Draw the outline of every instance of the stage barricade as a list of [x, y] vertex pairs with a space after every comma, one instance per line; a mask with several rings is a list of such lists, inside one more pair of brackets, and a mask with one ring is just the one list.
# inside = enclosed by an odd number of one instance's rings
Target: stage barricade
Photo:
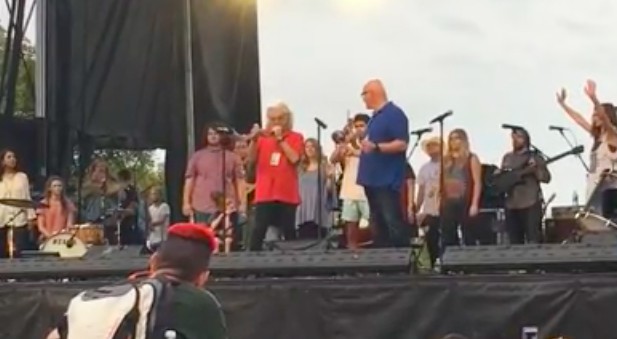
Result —
[[[298, 339], [380, 339], [439, 338], [448, 333], [457, 332], [475, 339], [502, 339], [521, 338], [522, 327], [538, 327], [541, 338], [610, 339], [617, 333], [617, 322], [612, 320], [617, 302], [617, 274], [598, 275], [470, 276], [437, 276], [305, 279], [275, 279], [220, 281], [210, 283], [210, 289], [221, 301], [228, 324], [231, 339], [293, 338]], [[70, 298], [83, 288], [105, 284], [100, 282], [62, 284], [50, 282], [43, 284], [22, 284], [10, 283], [0, 285], [0, 299], [3, 305], [0, 309], [0, 337], [8, 339], [41, 338], [61, 315]]]

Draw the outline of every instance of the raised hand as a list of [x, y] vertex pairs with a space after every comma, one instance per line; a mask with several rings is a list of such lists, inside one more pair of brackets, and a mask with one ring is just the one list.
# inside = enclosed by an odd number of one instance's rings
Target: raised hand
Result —
[[567, 92], [566, 92], [565, 88], [563, 88], [558, 92], [556, 94], [557, 100], [559, 104], [564, 104], [566, 100], [567, 96]]
[[260, 134], [261, 134], [262, 129], [260, 125], [258, 124], [254, 124], [251, 129], [247, 137], [250, 140], [254, 139]]
[[584, 88], [584, 90], [587, 96], [591, 98], [595, 98], [596, 96], [596, 92], [597, 86], [595, 82], [595, 81], [589, 79], [588, 81], [587, 79], [586, 85]]

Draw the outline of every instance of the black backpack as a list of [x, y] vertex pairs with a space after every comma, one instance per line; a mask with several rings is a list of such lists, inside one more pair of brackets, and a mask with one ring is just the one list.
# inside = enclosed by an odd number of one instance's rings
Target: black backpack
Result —
[[84, 291], [72, 298], [61, 323], [57, 328], [61, 339], [97, 339], [101, 338], [126, 339], [145, 339], [182, 338], [177, 334], [172, 334], [173, 311], [171, 309], [174, 288], [175, 284], [164, 277], [155, 277], [133, 282], [128, 282]]

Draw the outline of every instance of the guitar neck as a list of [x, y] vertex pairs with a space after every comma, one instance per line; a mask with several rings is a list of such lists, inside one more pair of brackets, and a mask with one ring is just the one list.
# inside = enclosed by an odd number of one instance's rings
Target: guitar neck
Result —
[[552, 157], [546, 160], [546, 164], [548, 165], [549, 164], [557, 161], [570, 155], [574, 154], [576, 153], [572, 151], [568, 151], [553, 157]]

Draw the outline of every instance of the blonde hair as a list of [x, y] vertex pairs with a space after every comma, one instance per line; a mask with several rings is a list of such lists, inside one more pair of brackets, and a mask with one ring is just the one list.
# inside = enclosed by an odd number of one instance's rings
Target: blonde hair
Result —
[[314, 138], [307, 138], [304, 143], [304, 148], [301, 156], [300, 163], [300, 170], [303, 172], [307, 170], [310, 164], [310, 160], [306, 154], [306, 145], [311, 144], [315, 147], [316, 151], [317, 159], [322, 162], [322, 165], [327, 165], [327, 158], [323, 154], [322, 147], [318, 143], [318, 141]]
[[86, 170], [86, 175], [85, 180], [87, 181], [91, 181], [93, 180], [93, 176], [97, 169], [98, 168], [102, 166], [104, 167], [105, 171], [106, 180], [109, 181], [116, 181], [116, 179], [111, 173], [111, 171], [109, 165], [104, 159], [100, 158], [95, 158], [91, 163]]
[[[268, 114], [273, 110], [279, 111], [284, 114], [282, 115], [285, 117], [286, 123], [284, 127], [285, 130], [291, 130], [293, 127], [293, 113], [287, 104], [282, 101], [279, 101], [267, 107], [267, 114]], [[271, 127], [269, 121], [268, 122], [268, 127]]]
[[[465, 162], [469, 157], [471, 153], [469, 140], [467, 132], [464, 129], [458, 128], [451, 131], [448, 136], [447, 151], [444, 158], [444, 166], [448, 168], [452, 166], [456, 163], [460, 164]], [[452, 148], [450, 144], [450, 138], [454, 135], [458, 135], [461, 140], [461, 148], [455, 152]]]

